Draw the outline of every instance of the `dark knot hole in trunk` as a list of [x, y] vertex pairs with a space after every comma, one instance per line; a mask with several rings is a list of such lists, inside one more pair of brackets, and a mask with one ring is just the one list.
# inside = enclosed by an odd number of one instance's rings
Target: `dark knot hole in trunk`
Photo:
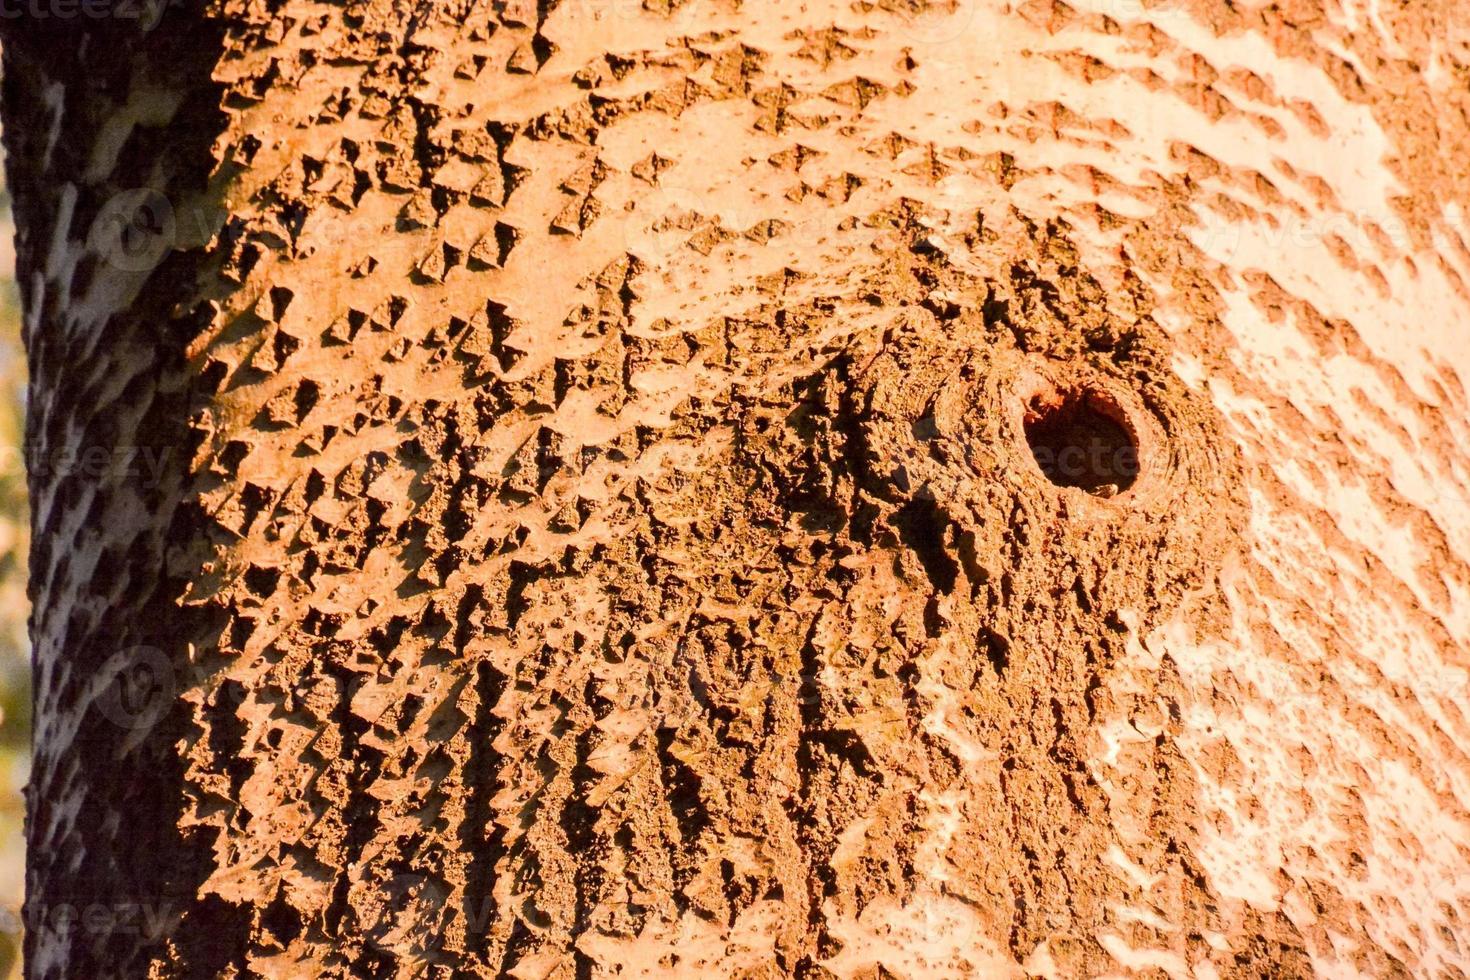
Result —
[[1109, 497], [1127, 490], [1136, 482], [1140, 471], [1138, 442], [1125, 414], [1112, 398], [1096, 390], [1074, 390], [1035, 397], [1028, 404], [1024, 419], [1025, 435], [1032, 454], [1042, 473], [1056, 486], [1078, 488], [1096, 496]]

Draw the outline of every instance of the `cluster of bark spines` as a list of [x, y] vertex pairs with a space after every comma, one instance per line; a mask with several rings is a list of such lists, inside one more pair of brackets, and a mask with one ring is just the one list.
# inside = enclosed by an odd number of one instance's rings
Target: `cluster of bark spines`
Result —
[[[1177, 746], [1185, 695], [1176, 663], [1140, 673], [1129, 656], [1236, 545], [1243, 521], [1242, 475], [1212, 408], [1175, 377], [1147, 288], [1135, 280], [1124, 297], [1082, 266], [1068, 223], [1001, 205], [964, 221], [916, 199], [958, 175], [987, 175], [1008, 192], [1025, 173], [1015, 156], [909, 139], [867, 111], [913, 92], [911, 47], [895, 69], [876, 62], [893, 40], [872, 29], [797, 30], [766, 51], [719, 31], [563, 65], [554, 3], [281, 8], [230, 1], [213, 8], [230, 29], [209, 91], [232, 117], [219, 146], [182, 148], [177, 188], [222, 180], [238, 213], [206, 247], [168, 258], [133, 311], [107, 324], [141, 369], [121, 387], [144, 406], [132, 427], [173, 420], [159, 444], [198, 447], [118, 525], [158, 518], [153, 532], [101, 542], [91, 584], [66, 532], [110, 519], [75, 477], [39, 487], [37, 631], [83, 667], [124, 613], [152, 623], [112, 634], [159, 644], [179, 671], [178, 703], [131, 758], [169, 775], [188, 812], [133, 797], [104, 775], [116, 732], [94, 711], [71, 744], [41, 747], [33, 835], [58, 826], [52, 799], [126, 804], [158, 825], [155, 864], [120, 869], [107, 840], [68, 827], [31, 865], [45, 900], [70, 895], [58, 861], [82, 848], [81, 875], [165, 883], [189, 909], [177, 933], [156, 947], [122, 937], [40, 956], [37, 972], [77, 972], [108, 957], [178, 975], [279, 970], [307, 960], [339, 973], [499, 973], [551, 964], [580, 976], [618, 959], [580, 940], [653, 943], [671, 923], [723, 935], [772, 902], [774, 973], [817, 978], [843, 949], [838, 928], [914, 901], [935, 881], [967, 907], [1002, 910], [991, 931], [1018, 962], [1049, 938], [1062, 969], [1084, 976], [1113, 965], [1097, 936], [1122, 907], [1165, 908], [1191, 957], [1213, 957], [1203, 934], [1259, 936], [1232, 954], [1238, 970], [1304, 972], [1303, 938], [1283, 913], [1226, 922], [1194, 851], [1194, 773]], [[1043, 362], [1126, 386], [1174, 444], [1147, 495], [1095, 522], [1033, 470], [1008, 415], [1023, 365]], [[41, 443], [122, 441], [88, 402], [117, 401], [98, 348], [67, 338], [66, 309], [100, 273], [92, 256], [69, 283], [23, 281], [42, 328], [31, 338], [38, 392], [52, 397], [91, 360], [98, 370], [35, 415]], [[722, 102], [763, 143], [746, 168], [780, 192], [752, 205], [735, 192], [677, 204], [677, 180], [704, 163], [685, 129], [635, 164], [614, 160], [617, 131], [658, 115], [673, 131]], [[1105, 720], [1163, 715], [1120, 795], [1091, 766]], [[49, 181], [81, 168], [92, 125], [117, 107], [68, 105]], [[1016, 111], [1006, 131], [1078, 130], [1114, 140], [1122, 127], [1056, 105]], [[11, 143], [14, 184], [35, 184], [47, 120], [39, 112]], [[22, 208], [22, 267], [40, 269], [53, 200]], [[1004, 761], [999, 789], [971, 784], [966, 761], [978, 747]], [[42, 699], [71, 703], [86, 677], [45, 667]], [[1161, 883], [1148, 895], [1106, 865], [1114, 845]], [[935, 857], [927, 821], [951, 804], [963, 818]], [[123, 159], [157, 157], [161, 127], [141, 126]], [[49, 78], [18, 45], [6, 77]], [[134, 593], [110, 579], [148, 580], [150, 563], [171, 569], [163, 584]], [[1139, 921], [1129, 937], [1165, 949], [1172, 934]], [[882, 27], [915, 4], [862, 8]], [[1138, 813], [1150, 822], [1143, 843], [1118, 828]], [[103, 189], [82, 186], [82, 216], [101, 206]], [[214, 137], [193, 101], [178, 118]], [[267, 120], [290, 137], [265, 143], [254, 134]], [[1221, 169], [1189, 155], [1200, 178]]]

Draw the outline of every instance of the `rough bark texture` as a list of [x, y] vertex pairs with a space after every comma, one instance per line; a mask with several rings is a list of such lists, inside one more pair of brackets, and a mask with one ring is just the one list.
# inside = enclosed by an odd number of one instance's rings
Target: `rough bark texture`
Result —
[[[59, 22], [6, 35], [5, 108], [31, 363], [37, 745], [29, 828], [31, 903], [162, 902], [165, 929], [35, 929], [28, 938], [31, 976], [1096, 976], [1465, 976], [1470, 784], [1467, 362], [1470, 49], [1456, 0], [1390, 10], [1373, 2], [723, 2], [224, 2], [201, 14], [171, 8], [156, 28]], [[1054, 485], [1029, 441], [1138, 449], [1142, 470]], [[56, 463], [87, 446], [112, 454], [110, 469]], [[117, 216], [152, 226], [117, 237]]]

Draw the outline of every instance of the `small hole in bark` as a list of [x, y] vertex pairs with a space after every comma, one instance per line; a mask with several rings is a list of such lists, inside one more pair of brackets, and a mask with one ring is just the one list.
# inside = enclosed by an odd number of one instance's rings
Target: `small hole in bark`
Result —
[[1078, 488], [1096, 496], [1109, 497], [1131, 488], [1139, 473], [1139, 452], [1136, 439], [1124, 413], [1111, 398], [1097, 391], [1080, 390], [1068, 392], [1055, 392], [1033, 398], [1027, 408], [1024, 421], [1025, 435], [1036, 463], [1046, 477], [1057, 486]]

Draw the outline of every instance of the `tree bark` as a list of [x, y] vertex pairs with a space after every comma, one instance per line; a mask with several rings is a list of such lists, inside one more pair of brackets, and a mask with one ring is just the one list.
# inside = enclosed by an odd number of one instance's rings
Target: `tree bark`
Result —
[[1453, 0], [1390, 11], [1374, 3], [911, 0], [785, 4], [706, 0], [217, 2], [144, 20], [31, 15], [5, 26], [4, 114], [29, 353], [36, 737], [28, 819], [29, 976], [955, 977], [1464, 975], [1470, 825], [1465, 705], [1470, 586], [1467, 234], [1470, 30]]

